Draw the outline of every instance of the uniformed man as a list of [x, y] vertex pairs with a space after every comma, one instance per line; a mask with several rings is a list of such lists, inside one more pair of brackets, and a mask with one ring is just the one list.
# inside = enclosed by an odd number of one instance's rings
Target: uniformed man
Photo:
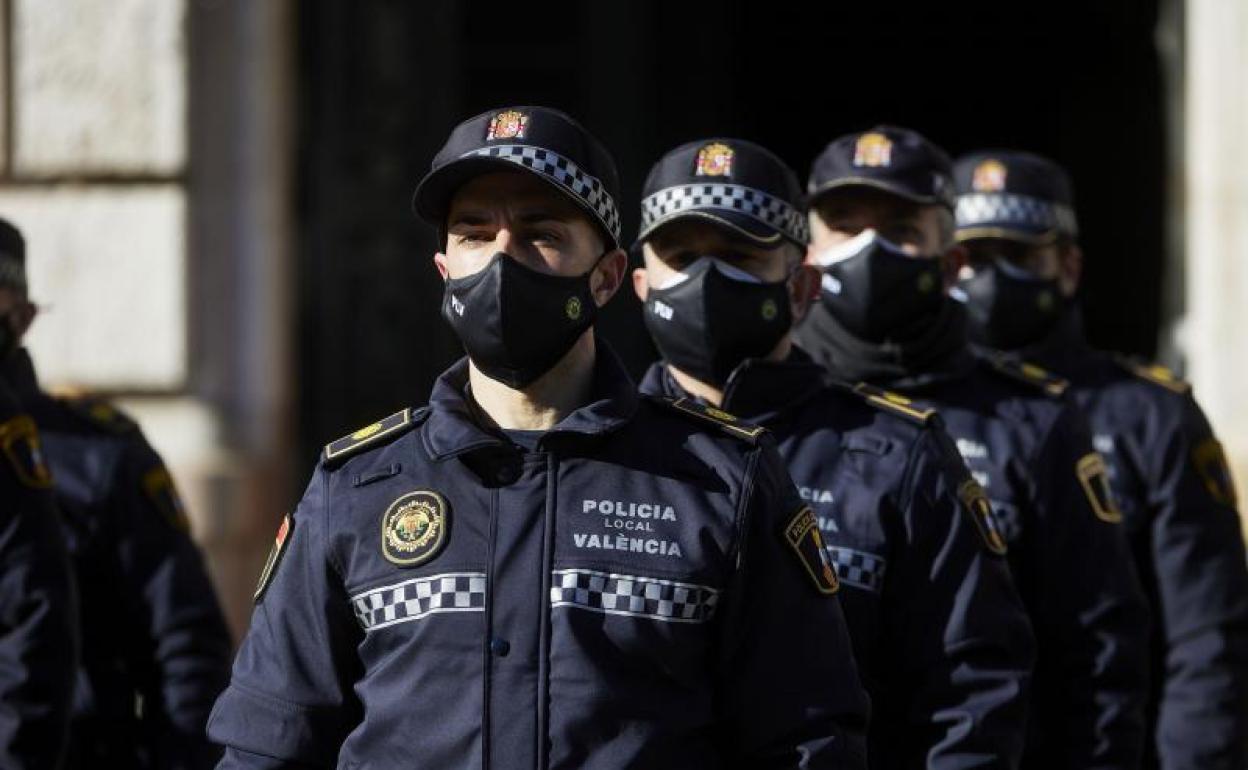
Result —
[[945, 153], [912, 130], [886, 126], [834, 139], [815, 160], [809, 182], [810, 261], [822, 271], [820, 298], [797, 338], [838, 377], [863, 380], [936, 405], [971, 470], [987, 492], [1010, 547], [1010, 564], [1035, 628], [1039, 644], [1024, 766], [1130, 768], [1138, 762], [1142, 747], [1148, 612], [1128, 551], [1120, 514], [1108, 492], [1105, 466], [1077, 409], [1062, 398], [1064, 383], [1031, 366], [974, 357], [968, 350], [964, 308], [946, 296], [961, 255], [953, 240], [953, 186], [950, 161]]
[[[68, 554], [50, 492], [50, 475], [42, 459], [36, 427], [30, 416], [21, 413], [14, 397], [0, 384], [0, 500], [0, 643], [0, 767], [15, 770], [55, 770], [62, 766], [71, 713], [78, 648], [77, 606]], [[0, 350], [15, 343], [0, 326]], [[11, 258], [0, 248], [0, 272]]]
[[634, 271], [634, 288], [644, 304], [644, 320], [663, 358], [643, 379], [643, 392], [700, 403], [764, 424], [777, 438], [781, 452], [819, 526], [842, 585], [841, 597], [860, 669], [873, 703], [868, 756], [873, 768], [1015, 766], [1021, 749], [1034, 645], [1028, 620], [1002, 555], [1006, 549], [978, 485], [972, 480], [933, 411], [868, 385], [827, 386], [822, 368], [790, 342], [790, 328], [805, 313], [819, 276], [802, 265], [808, 236], [800, 187], [793, 172], [770, 151], [742, 139], [706, 139], [675, 148], [655, 165], [645, 183], [640, 238], [645, 266]]
[[415, 193], [415, 210], [441, 232], [444, 248], [433, 260], [447, 282], [442, 311], [469, 354], [439, 378], [427, 408], [407, 409], [329, 445], [298, 508], [284, 521], [231, 682], [210, 720], [210, 736], [229, 747], [222, 767], [306, 767], [667, 768], [862, 767], [866, 703], [818, 533], [764, 430], [723, 418], [686, 400], [641, 398], [611, 351], [593, 333], [594, 318], [622, 282], [628, 258], [620, 248], [617, 174], [611, 156], [581, 126], [560, 112], [538, 106], [485, 112], [456, 126]]
[[970, 252], [975, 276], [963, 284], [974, 332], [986, 344], [1018, 351], [1070, 380], [1072, 393], [1090, 417], [1095, 443], [1109, 461], [1113, 489], [1122, 507], [1130, 543], [1155, 616], [1151, 653], [1152, 690], [1149, 699], [1146, 768], [1243, 768], [1248, 766], [1248, 578], [1234, 488], [1219, 444], [1188, 386], [1163, 367], [1091, 349], [1084, 336], [1076, 297], [1082, 265], [1070, 182], [1065, 172], [1049, 160], [1022, 152], [990, 151], [971, 154], [957, 161], [957, 237]]
[[209, 709], [228, 678], [230, 637], [201, 557], [189, 534], [188, 523], [167, 470], [135, 424], [103, 401], [86, 398], [57, 398], [41, 390], [29, 352], [18, 346], [37, 314], [27, 294], [23, 236], [11, 225], [0, 219], [0, 250], [11, 257], [0, 272], [0, 332], [15, 342], [0, 360], [0, 375], [38, 426], [77, 577], [83, 641], [68, 763], [69, 767], [183, 768], [211, 766], [220, 753], [203, 736]]

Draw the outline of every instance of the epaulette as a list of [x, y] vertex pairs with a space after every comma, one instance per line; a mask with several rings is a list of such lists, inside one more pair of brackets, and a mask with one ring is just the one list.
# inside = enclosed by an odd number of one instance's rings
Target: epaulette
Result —
[[1038, 388], [1050, 396], [1057, 398], [1061, 398], [1069, 387], [1069, 381], [1037, 365], [999, 354], [989, 356], [985, 359], [996, 372], [1009, 378]]
[[656, 396], [649, 396], [652, 402], [711, 425], [732, 436], [754, 443], [766, 432], [766, 428], [744, 422], [732, 414], [685, 397], [679, 398], [671, 398]]
[[1179, 394], [1187, 394], [1191, 389], [1190, 384], [1180, 378], [1170, 369], [1163, 365], [1144, 361], [1126, 356], [1115, 356], [1114, 358], [1117, 363], [1132, 374], [1140, 378]]
[[406, 408], [387, 417], [364, 427], [326, 445], [323, 454], [323, 463], [329, 467], [334, 467], [367, 448], [392, 440], [423, 423], [429, 414], [429, 407], [423, 407], [419, 409]]
[[937, 411], [933, 408], [920, 406], [910, 399], [900, 394], [876, 387], [864, 382], [854, 384], [844, 383], [837, 383], [863, 399], [869, 404], [885, 411], [899, 415], [911, 421], [925, 425], [937, 415]]
[[62, 393], [53, 394], [55, 398], [91, 424], [112, 433], [123, 434], [140, 430], [138, 424], [108, 402], [98, 397], [76, 393]]

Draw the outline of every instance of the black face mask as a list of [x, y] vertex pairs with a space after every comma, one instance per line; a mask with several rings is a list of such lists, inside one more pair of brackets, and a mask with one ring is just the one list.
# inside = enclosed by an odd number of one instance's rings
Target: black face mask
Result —
[[862, 340], [877, 342], [896, 337], [920, 320], [936, 312], [944, 301], [940, 260], [933, 258], [918, 258], [910, 256], [872, 231], [866, 231], [842, 246], [822, 253], [819, 261], [829, 263], [823, 268], [821, 303], [846, 330]]
[[19, 347], [19, 337], [14, 327], [14, 323], [10, 315], [0, 316], [0, 362], [7, 360]]
[[668, 363], [704, 383], [721, 387], [736, 367], [745, 359], [765, 356], [773, 350], [791, 326], [792, 319], [786, 282], [763, 283], [742, 272], [727, 268], [712, 258], [702, 257], [681, 272], [687, 277], [677, 284], [649, 290], [644, 309], [645, 323], [660, 353]]
[[966, 304], [970, 337], [973, 341], [994, 348], [1012, 350], [1038, 342], [1050, 332], [1059, 319], [1064, 305], [1056, 279], [1042, 279], [1004, 262], [999, 261], [977, 270], [974, 276], [961, 282], [952, 294]]
[[571, 277], [552, 275], [532, 270], [502, 252], [495, 254], [486, 268], [470, 276], [446, 280], [442, 313], [459, 338], [472, 362], [485, 375], [516, 389], [525, 387], [552, 368], [593, 323], [598, 311], [590, 290], [589, 277], [594, 268], [581, 275]]

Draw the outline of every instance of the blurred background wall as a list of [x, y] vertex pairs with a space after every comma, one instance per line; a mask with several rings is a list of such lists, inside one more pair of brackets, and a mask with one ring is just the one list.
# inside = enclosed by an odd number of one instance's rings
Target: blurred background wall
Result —
[[[427, 396], [432, 380], [460, 351], [438, 316], [442, 289], [432, 265], [434, 234], [409, 215], [410, 192], [454, 122], [503, 104], [540, 103], [567, 109], [614, 150], [624, 180], [625, 231], [635, 231], [640, 184], [651, 162], [679, 142], [716, 134], [749, 138], [771, 146], [801, 173], [833, 136], [884, 121], [918, 128], [955, 154], [985, 146], [1023, 147], [1052, 156], [1073, 171], [1088, 266], [1084, 301], [1091, 336], [1098, 345], [1162, 359], [1190, 376], [1228, 447], [1243, 487], [1248, 475], [1248, 351], [1243, 340], [1248, 299], [1248, 9], [1239, 0], [1057, 0], [1044, 4], [931, 4], [923, 10], [875, 3], [570, 1], [511, 5], [443, 0], [0, 0], [0, 213], [27, 231], [31, 293], [46, 307], [29, 341], [45, 381], [108, 393], [139, 419], [180, 482], [236, 632], [246, 625], [251, 590], [280, 515], [296, 502], [323, 443]], [[632, 297], [621, 293], [604, 316], [604, 330], [636, 373], [653, 357]]]

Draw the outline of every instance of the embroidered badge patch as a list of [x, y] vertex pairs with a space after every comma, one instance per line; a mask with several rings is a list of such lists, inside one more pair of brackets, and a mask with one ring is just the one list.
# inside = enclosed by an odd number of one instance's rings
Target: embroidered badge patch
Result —
[[1096, 452], [1091, 452], [1081, 458], [1076, 465], [1076, 474], [1080, 482], [1097, 518], [1108, 523], [1121, 523], [1123, 514], [1118, 508], [1110, 485], [1107, 466], [1102, 456]]
[[278, 564], [289, 540], [294, 525], [290, 515], [286, 514], [283, 518], [276, 535], [275, 540], [264, 566], [253, 598], [255, 602], [259, 602], [275, 573]]
[[718, 177], [731, 175], [735, 152], [728, 145], [721, 143], [712, 143], [703, 147], [698, 153], [695, 172], [695, 176], [709, 176]]
[[785, 527], [784, 536], [818, 591], [827, 595], [835, 594], [839, 588], [839, 581], [826, 549], [813, 511], [808, 505], [798, 511]]
[[382, 516], [381, 529], [381, 546], [384, 557], [395, 564], [406, 567], [416, 566], [433, 559], [445, 544], [450, 521], [448, 504], [443, 496], [431, 490], [418, 490], [403, 495], [390, 504]]
[[1210, 494], [1217, 502], [1233, 507], [1237, 506], [1237, 497], [1231, 473], [1221, 444], [1211, 436], [1196, 446], [1192, 453], [1192, 461], [1206, 488]]
[[487, 133], [487, 141], [502, 139], [524, 138], [529, 119], [527, 115], [515, 110], [508, 110], [496, 115], [491, 119]]
[[142, 485], [145, 493], [172, 527], [189, 533], [190, 527], [185, 507], [177, 491], [172, 478], [165, 467], [159, 466], [146, 472], [142, 479]]
[[978, 164], [973, 172], [972, 187], [975, 192], [996, 192], [1003, 191], [1006, 185], [1007, 169], [1005, 165], [996, 159], [987, 159]]
[[869, 132], [861, 135], [856, 142], [853, 165], [863, 167], [888, 167], [891, 162], [892, 141], [883, 134], [875, 132]]
[[985, 492], [980, 484], [971, 477], [963, 482], [958, 490], [958, 496], [969, 514], [987, 549], [994, 554], [1004, 556], [1008, 550], [1005, 538], [1002, 534], [994, 512]]
[[0, 446], [19, 481], [25, 486], [42, 489], [50, 487], [52, 482], [51, 474], [45, 463], [40, 446], [37, 429], [33, 419], [26, 415], [20, 415], [0, 425]]

